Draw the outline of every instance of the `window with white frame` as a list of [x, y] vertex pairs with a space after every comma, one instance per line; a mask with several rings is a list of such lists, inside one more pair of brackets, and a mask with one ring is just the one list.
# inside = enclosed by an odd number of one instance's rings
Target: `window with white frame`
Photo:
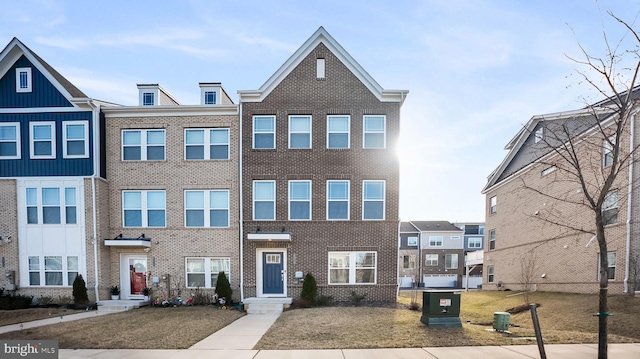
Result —
[[289, 220], [311, 220], [311, 181], [307, 180], [293, 180], [289, 182]]
[[226, 257], [213, 257], [211, 258], [186, 258], [186, 283], [188, 288], [215, 288], [219, 274], [219, 273], [224, 272], [228, 280], [231, 282], [230, 271], [230, 258]]
[[76, 276], [79, 272], [78, 261], [78, 256], [28, 256], [29, 276], [29, 286], [72, 286]]
[[275, 181], [265, 180], [257, 180], [253, 182], [253, 220], [275, 220]]
[[349, 220], [349, 180], [331, 180], [327, 182], [327, 220]]
[[204, 103], [205, 105], [216, 104], [217, 102], [217, 93], [214, 91], [205, 91], [204, 94]]
[[496, 196], [492, 196], [490, 199], [489, 204], [489, 213], [491, 214], [495, 214], [497, 209], [497, 198]]
[[409, 255], [403, 255], [403, 269], [414, 269], [415, 265], [415, 261], [413, 256]]
[[23, 67], [21, 68], [16, 68], [16, 92], [21, 93], [32, 92], [32, 69], [28, 67]]
[[377, 252], [329, 252], [329, 284], [376, 284], [377, 259]]
[[385, 181], [380, 180], [380, 181], [365, 180], [363, 183], [363, 220], [384, 220], [385, 208]]
[[495, 249], [496, 230], [494, 229], [493, 229], [489, 231], [489, 250], [491, 250]]
[[370, 149], [384, 149], [386, 146], [386, 117], [378, 115], [374, 116], [364, 116], [363, 146], [363, 148]]
[[493, 283], [494, 281], [494, 266], [488, 266], [487, 271], [487, 282], [489, 283]]
[[407, 245], [410, 246], [417, 246], [418, 238], [417, 236], [411, 236], [407, 238]]
[[442, 247], [443, 243], [443, 236], [429, 236], [429, 247]]
[[615, 136], [612, 136], [607, 139], [603, 139], [603, 167], [607, 167], [612, 165], [614, 157], [613, 156], [613, 146], [615, 142]]
[[618, 215], [618, 190], [609, 192], [605, 198], [604, 202], [602, 206], [603, 221], [605, 225], [617, 223]]
[[155, 129], [153, 130], [122, 130], [122, 159], [125, 161], [144, 161], [165, 160], [165, 129]]
[[4, 123], [0, 122], [0, 159], [20, 159], [21, 157], [20, 125], [20, 123], [14, 122], [8, 123]]
[[325, 77], [325, 71], [326, 67], [325, 60], [324, 58], [317, 58], [316, 63], [316, 73], [317, 79], [324, 79]]
[[350, 148], [350, 116], [346, 115], [331, 115], [327, 117], [327, 148], [332, 149], [346, 149]]
[[63, 121], [63, 158], [89, 158], [89, 142], [88, 140], [89, 136], [88, 121]]
[[471, 237], [469, 238], [468, 239], [468, 248], [478, 249], [482, 247], [482, 238], [480, 237]]
[[[607, 276], [608, 280], [615, 280], [616, 260], [616, 252], [607, 252]], [[600, 277], [600, 267], [601, 263], [600, 258], [600, 254], [598, 254], [598, 280]]]
[[253, 149], [275, 149], [275, 116], [253, 116]]
[[166, 192], [163, 190], [144, 190], [142, 191], [123, 191], [123, 227], [166, 227]]
[[458, 254], [456, 253], [447, 253], [449, 254], [445, 254], [445, 269], [457, 269], [458, 267]]
[[214, 129], [185, 129], [185, 159], [190, 160], [225, 160], [229, 159], [229, 128], [216, 128]]
[[293, 115], [289, 117], [289, 149], [309, 149], [312, 147], [311, 140], [311, 116]]
[[544, 139], [544, 127], [543, 129], [542, 127], [535, 131], [534, 140], [535, 143], [538, 143]]
[[185, 190], [185, 227], [229, 227], [229, 190]]
[[142, 104], [144, 106], [154, 106], [155, 104], [155, 93], [153, 92], [144, 92], [142, 95], [143, 99]]
[[30, 158], [35, 159], [52, 159], [56, 157], [55, 122], [30, 122]]
[[26, 189], [26, 196], [27, 224], [77, 224], [77, 214], [76, 193], [77, 189], [73, 187], [57, 188], [59, 187], [47, 187], [37, 188], [31, 187]]
[[438, 266], [438, 254], [426, 254], [425, 257], [425, 265], [428, 266]]

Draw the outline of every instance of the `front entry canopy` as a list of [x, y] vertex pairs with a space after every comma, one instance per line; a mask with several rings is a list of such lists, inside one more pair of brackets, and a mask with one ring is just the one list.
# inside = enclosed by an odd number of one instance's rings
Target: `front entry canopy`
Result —
[[127, 238], [120, 234], [112, 239], [105, 239], [104, 241], [106, 246], [123, 247], [130, 247], [128, 248], [136, 247], [140, 247], [147, 248], [151, 247], [151, 238], [147, 238], [143, 232], [141, 235], [135, 238]]

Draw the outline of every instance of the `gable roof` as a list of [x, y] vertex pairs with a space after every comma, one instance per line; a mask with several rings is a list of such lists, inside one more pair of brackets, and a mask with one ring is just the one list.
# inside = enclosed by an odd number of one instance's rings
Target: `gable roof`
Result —
[[411, 222], [400, 222], [400, 230], [398, 230], [402, 233], [417, 233], [420, 231], [412, 225]]
[[411, 221], [410, 223], [419, 230], [423, 232], [428, 232], [426, 231], [435, 232], [463, 232], [461, 229], [455, 226], [451, 223], [447, 221]]
[[47, 63], [34, 52], [32, 51], [18, 39], [14, 37], [4, 49], [0, 53], [0, 78], [2, 78], [18, 59], [23, 55], [55, 86], [57, 90], [69, 99], [74, 98], [88, 98], [85, 94]]
[[239, 90], [240, 102], [262, 102], [277, 86], [281, 82], [321, 43], [325, 45], [381, 102], [398, 102], [402, 104], [409, 90], [391, 90], [383, 89], [327, 31], [321, 26], [295, 53], [257, 90]]

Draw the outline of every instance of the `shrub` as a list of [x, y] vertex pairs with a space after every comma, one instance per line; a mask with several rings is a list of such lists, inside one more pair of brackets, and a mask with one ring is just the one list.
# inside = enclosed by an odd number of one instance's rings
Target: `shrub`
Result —
[[321, 295], [317, 297], [315, 303], [316, 306], [328, 306], [332, 305], [334, 300], [333, 296], [331, 296]]
[[73, 282], [73, 289], [72, 293], [74, 300], [75, 305], [86, 305], [89, 301], [87, 291], [86, 284], [81, 274], [77, 274]]
[[350, 299], [351, 303], [355, 306], [359, 306], [363, 299], [364, 300], [366, 298], [366, 294], [358, 294], [354, 291], [352, 291], [351, 294]]
[[33, 299], [34, 298], [30, 296], [19, 295], [15, 296], [0, 296], [0, 310], [26, 309], [30, 307]]
[[300, 294], [301, 299], [308, 301], [310, 303], [314, 303], [317, 297], [317, 284], [315, 279], [311, 273], [307, 273], [303, 281], [301, 295]]
[[232, 290], [229, 282], [224, 272], [220, 272], [217, 279], [215, 292], [219, 298], [224, 298], [227, 305], [230, 305], [232, 301]]

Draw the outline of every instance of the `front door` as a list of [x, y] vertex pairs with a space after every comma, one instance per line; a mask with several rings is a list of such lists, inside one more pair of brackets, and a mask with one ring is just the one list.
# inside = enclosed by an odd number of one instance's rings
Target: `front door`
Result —
[[284, 270], [284, 252], [263, 252], [262, 256], [263, 270], [262, 268], [263, 280], [262, 286], [264, 295], [284, 295], [284, 279], [285, 275]]
[[145, 256], [133, 255], [123, 255], [121, 261], [121, 299], [141, 299], [143, 296], [143, 290], [147, 285], [147, 259]]

